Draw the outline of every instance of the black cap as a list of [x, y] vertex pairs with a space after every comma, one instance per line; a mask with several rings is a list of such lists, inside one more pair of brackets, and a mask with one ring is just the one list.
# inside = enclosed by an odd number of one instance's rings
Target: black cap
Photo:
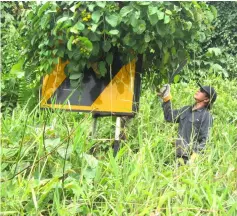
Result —
[[207, 95], [210, 100], [211, 105], [212, 104], [216, 101], [217, 95], [217, 94], [214, 88], [210, 86], [203, 86], [199, 83], [197, 83], [200, 88], [204, 91], [205, 91]]

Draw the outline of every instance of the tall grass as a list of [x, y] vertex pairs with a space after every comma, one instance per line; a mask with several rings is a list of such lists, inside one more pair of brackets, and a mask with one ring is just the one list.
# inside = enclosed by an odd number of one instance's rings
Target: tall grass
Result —
[[[237, 215], [237, 90], [236, 81], [225, 81], [220, 78], [213, 80], [207, 80], [206, 83], [214, 85], [218, 93], [218, 98], [212, 112], [214, 119], [214, 126], [205, 153], [193, 164], [178, 166], [174, 156], [174, 148], [173, 143], [177, 134], [177, 125], [164, 122], [161, 103], [151, 88], [143, 90], [140, 102], [140, 110], [135, 119], [131, 121], [126, 129], [127, 140], [122, 143], [122, 147], [115, 159], [111, 148], [112, 140], [103, 141], [92, 139], [90, 135], [92, 120], [90, 114], [82, 114], [59, 111], [41, 110], [37, 109], [29, 114], [25, 109], [17, 108], [11, 116], [3, 116], [2, 120], [1, 173], [1, 215], [186, 215]], [[193, 103], [193, 95], [197, 87], [193, 82], [188, 84], [182, 83], [172, 85], [173, 107], [176, 108]], [[109, 118], [99, 119], [97, 138], [108, 138], [113, 136], [114, 122]], [[95, 146], [93, 156], [90, 149]]]

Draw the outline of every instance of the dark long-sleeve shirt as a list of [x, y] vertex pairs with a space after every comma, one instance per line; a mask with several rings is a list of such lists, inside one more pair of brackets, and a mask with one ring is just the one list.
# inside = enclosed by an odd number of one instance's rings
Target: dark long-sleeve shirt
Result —
[[[176, 110], [172, 110], [170, 101], [163, 103], [164, 116], [166, 121], [171, 122], [179, 123], [178, 135], [178, 139], [176, 141], [176, 147], [178, 144], [178, 146], [182, 145], [184, 149], [185, 148], [190, 150], [189, 151], [199, 152], [203, 150], [204, 148], [209, 135], [209, 130], [213, 123], [213, 119], [207, 108], [203, 108], [195, 110], [192, 110], [193, 106], [186, 106], [180, 109]], [[180, 153], [186, 156], [187, 152], [186, 151], [185, 153]]]

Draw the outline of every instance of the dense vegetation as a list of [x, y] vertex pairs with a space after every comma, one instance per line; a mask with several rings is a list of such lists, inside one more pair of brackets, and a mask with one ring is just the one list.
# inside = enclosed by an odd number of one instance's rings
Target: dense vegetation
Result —
[[[225, 215], [237, 215], [237, 148], [237, 85], [236, 46], [237, 2], [52, 2], [37, 5], [36, 2], [1, 2], [1, 54], [2, 58], [1, 97], [1, 215]], [[44, 110], [39, 109], [39, 100], [40, 78], [51, 71], [60, 58], [65, 61], [70, 60], [66, 73], [77, 87], [82, 76], [84, 67], [93, 67], [98, 76], [104, 76], [113, 59], [112, 52], [118, 52], [124, 63], [142, 53], [145, 67], [142, 83], [142, 92], [139, 112], [125, 130], [127, 140], [122, 143], [122, 148], [115, 159], [111, 148], [112, 141], [93, 140], [90, 136], [92, 119], [90, 114], [73, 113], [60, 111]], [[177, 132], [177, 125], [165, 123], [161, 106], [153, 87], [166, 82], [177, 67], [185, 59], [189, 60], [187, 64], [175, 79], [172, 85], [173, 106], [177, 108], [194, 102], [193, 95], [197, 88], [196, 81], [213, 85], [217, 90], [218, 98], [212, 111], [214, 118], [214, 125], [205, 153], [193, 164], [179, 166], [175, 159], [173, 143]], [[98, 139], [113, 136], [114, 122], [112, 118], [104, 118], [99, 121]]]
[[[15, 109], [12, 115], [4, 118], [2, 122], [2, 163], [1, 172], [2, 186], [1, 193], [2, 199], [1, 210], [7, 214], [51, 215], [149, 215], [152, 211], [156, 211], [163, 215], [235, 215], [237, 211], [236, 198], [237, 154], [236, 113], [237, 115], [236, 81], [223, 81], [220, 77], [206, 82], [214, 84], [219, 94], [218, 99], [213, 110], [213, 114], [215, 119], [210, 142], [204, 155], [194, 164], [178, 167], [174, 158], [174, 150], [172, 143], [175, 138], [177, 130], [176, 125], [165, 123], [160, 103], [156, 95], [150, 88], [144, 90], [141, 99], [140, 110], [136, 117], [126, 129], [127, 141], [114, 159], [110, 141], [103, 142], [94, 140], [89, 137], [92, 120], [90, 115], [64, 112], [43, 112], [38, 109], [29, 114], [25, 109]], [[173, 103], [176, 108], [193, 103], [192, 96], [197, 88], [194, 82], [187, 84], [178, 84], [172, 85]], [[112, 132], [113, 122], [109, 119], [100, 119], [98, 138], [108, 138]], [[89, 149], [96, 145], [96, 152], [92, 156]], [[14, 177], [21, 170], [25, 171]], [[63, 172], [66, 176], [63, 182]], [[5, 180], [15, 177], [8, 181]], [[66, 148], [67, 152], [65, 161]]]

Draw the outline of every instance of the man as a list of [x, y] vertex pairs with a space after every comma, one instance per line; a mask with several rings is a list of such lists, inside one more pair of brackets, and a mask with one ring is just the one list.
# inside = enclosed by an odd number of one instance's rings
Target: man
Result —
[[194, 94], [195, 104], [191, 106], [186, 106], [180, 109], [176, 110], [172, 110], [171, 103], [170, 85], [167, 84], [163, 86], [158, 94], [163, 100], [163, 108], [165, 120], [168, 122], [172, 122], [179, 123], [178, 133], [178, 137], [175, 142], [176, 150], [176, 157], [183, 159], [185, 164], [191, 157], [191, 161], [195, 160], [199, 153], [203, 151], [209, 135], [209, 130], [212, 126], [213, 120], [211, 115], [209, 111], [211, 108], [217, 97], [216, 92], [213, 87], [209, 86], [202, 86], [199, 84], [200, 89]]

